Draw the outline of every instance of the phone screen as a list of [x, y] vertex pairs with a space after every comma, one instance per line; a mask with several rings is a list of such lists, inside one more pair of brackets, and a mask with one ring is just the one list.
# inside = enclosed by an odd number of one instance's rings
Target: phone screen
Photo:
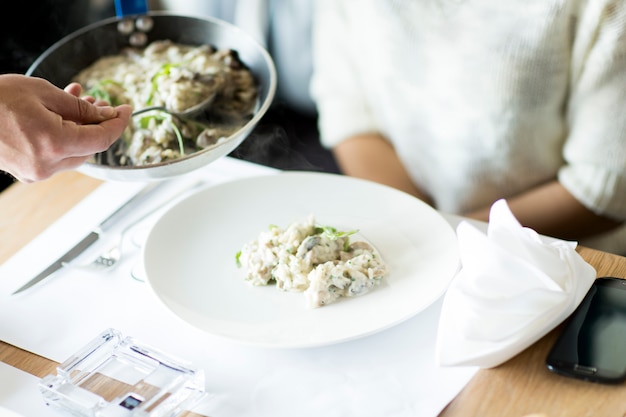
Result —
[[597, 382], [616, 383], [626, 379], [626, 280], [617, 278], [604, 277], [596, 280], [579, 306], [566, 322], [563, 330], [549, 354], [547, 360], [547, 366], [551, 371], [568, 376], [575, 377]]

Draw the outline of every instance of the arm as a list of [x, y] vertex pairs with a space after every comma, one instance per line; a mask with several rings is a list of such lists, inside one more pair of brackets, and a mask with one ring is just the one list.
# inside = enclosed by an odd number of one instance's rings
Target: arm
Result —
[[70, 84], [65, 91], [43, 79], [14, 74], [0, 75], [0, 169], [7, 172], [23, 182], [41, 181], [59, 171], [75, 168], [87, 160], [91, 155], [105, 150], [118, 139], [128, 123], [132, 108], [125, 105], [114, 108], [102, 103], [97, 103], [92, 99], [82, 99], [78, 97], [81, 92], [80, 85]]
[[[598, 233], [608, 231], [622, 223], [597, 214], [587, 208], [572, 196], [557, 180], [536, 187], [506, 200], [512, 212], [522, 225], [533, 229], [539, 233], [564, 239], [577, 240]], [[464, 216], [484, 221], [488, 221], [490, 206], [463, 214]]]
[[[575, 240], [597, 233], [609, 230], [621, 224], [616, 221], [593, 213], [572, 196], [557, 180], [531, 189], [507, 200], [509, 207], [521, 224], [545, 235]], [[342, 172], [347, 175], [370, 180], [397, 188], [415, 196], [432, 205], [430, 199], [413, 184], [391, 144], [378, 134], [364, 134], [352, 137], [334, 147], [334, 153]], [[462, 214], [467, 217], [488, 222], [491, 204], [478, 210]]]
[[373, 181], [387, 185], [408, 193], [432, 205], [431, 199], [414, 185], [391, 144], [380, 135], [373, 133], [354, 136], [340, 143], [332, 149], [340, 169], [344, 174]]

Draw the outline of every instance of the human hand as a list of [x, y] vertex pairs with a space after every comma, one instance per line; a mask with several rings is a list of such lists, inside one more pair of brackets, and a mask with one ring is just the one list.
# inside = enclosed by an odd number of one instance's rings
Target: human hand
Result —
[[43, 180], [57, 172], [74, 168], [82, 164], [95, 153], [105, 151], [119, 138], [128, 124], [132, 110], [131, 106], [125, 105], [114, 107], [89, 97], [81, 99], [81, 86], [75, 83], [68, 85], [64, 91], [44, 79], [15, 74], [0, 75], [0, 170], [6, 171], [22, 182], [31, 182]]

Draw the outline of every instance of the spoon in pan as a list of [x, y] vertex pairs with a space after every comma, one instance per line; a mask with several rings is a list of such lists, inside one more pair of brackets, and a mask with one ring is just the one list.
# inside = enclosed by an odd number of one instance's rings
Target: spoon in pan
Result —
[[192, 118], [200, 114], [206, 110], [213, 102], [217, 94], [213, 93], [206, 98], [198, 103], [183, 110], [179, 111], [175, 111], [171, 110], [164, 106], [151, 106], [140, 109], [133, 112], [131, 116], [132, 117], [145, 113], [152, 111], [160, 111], [164, 112], [181, 119], [187, 119]]
[[[146, 113], [153, 111], [163, 112], [177, 118], [182, 121], [191, 119], [200, 114], [210, 107], [218, 93], [214, 92], [206, 98], [198, 103], [183, 110], [177, 112], [169, 109], [165, 106], [150, 106], [136, 110], [131, 114], [131, 118]], [[109, 149], [96, 155], [95, 160], [98, 164], [114, 166], [119, 166], [119, 150], [121, 146], [124, 146], [124, 141], [120, 139], [113, 144]]]

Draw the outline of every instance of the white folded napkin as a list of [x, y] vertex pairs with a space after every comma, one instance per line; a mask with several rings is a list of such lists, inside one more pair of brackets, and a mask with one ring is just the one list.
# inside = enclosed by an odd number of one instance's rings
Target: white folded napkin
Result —
[[461, 269], [455, 277], [445, 295], [439, 323], [436, 352], [439, 364], [443, 366], [460, 366], [470, 365], [486, 368], [495, 367], [516, 355], [542, 337], [570, 315], [582, 300], [596, 277], [596, 271], [575, 251], [576, 242], [558, 240], [540, 235], [533, 230], [522, 226], [512, 214], [505, 200], [499, 200], [491, 206], [489, 226], [486, 235], [465, 220], [457, 226], [457, 232], [461, 262]]

